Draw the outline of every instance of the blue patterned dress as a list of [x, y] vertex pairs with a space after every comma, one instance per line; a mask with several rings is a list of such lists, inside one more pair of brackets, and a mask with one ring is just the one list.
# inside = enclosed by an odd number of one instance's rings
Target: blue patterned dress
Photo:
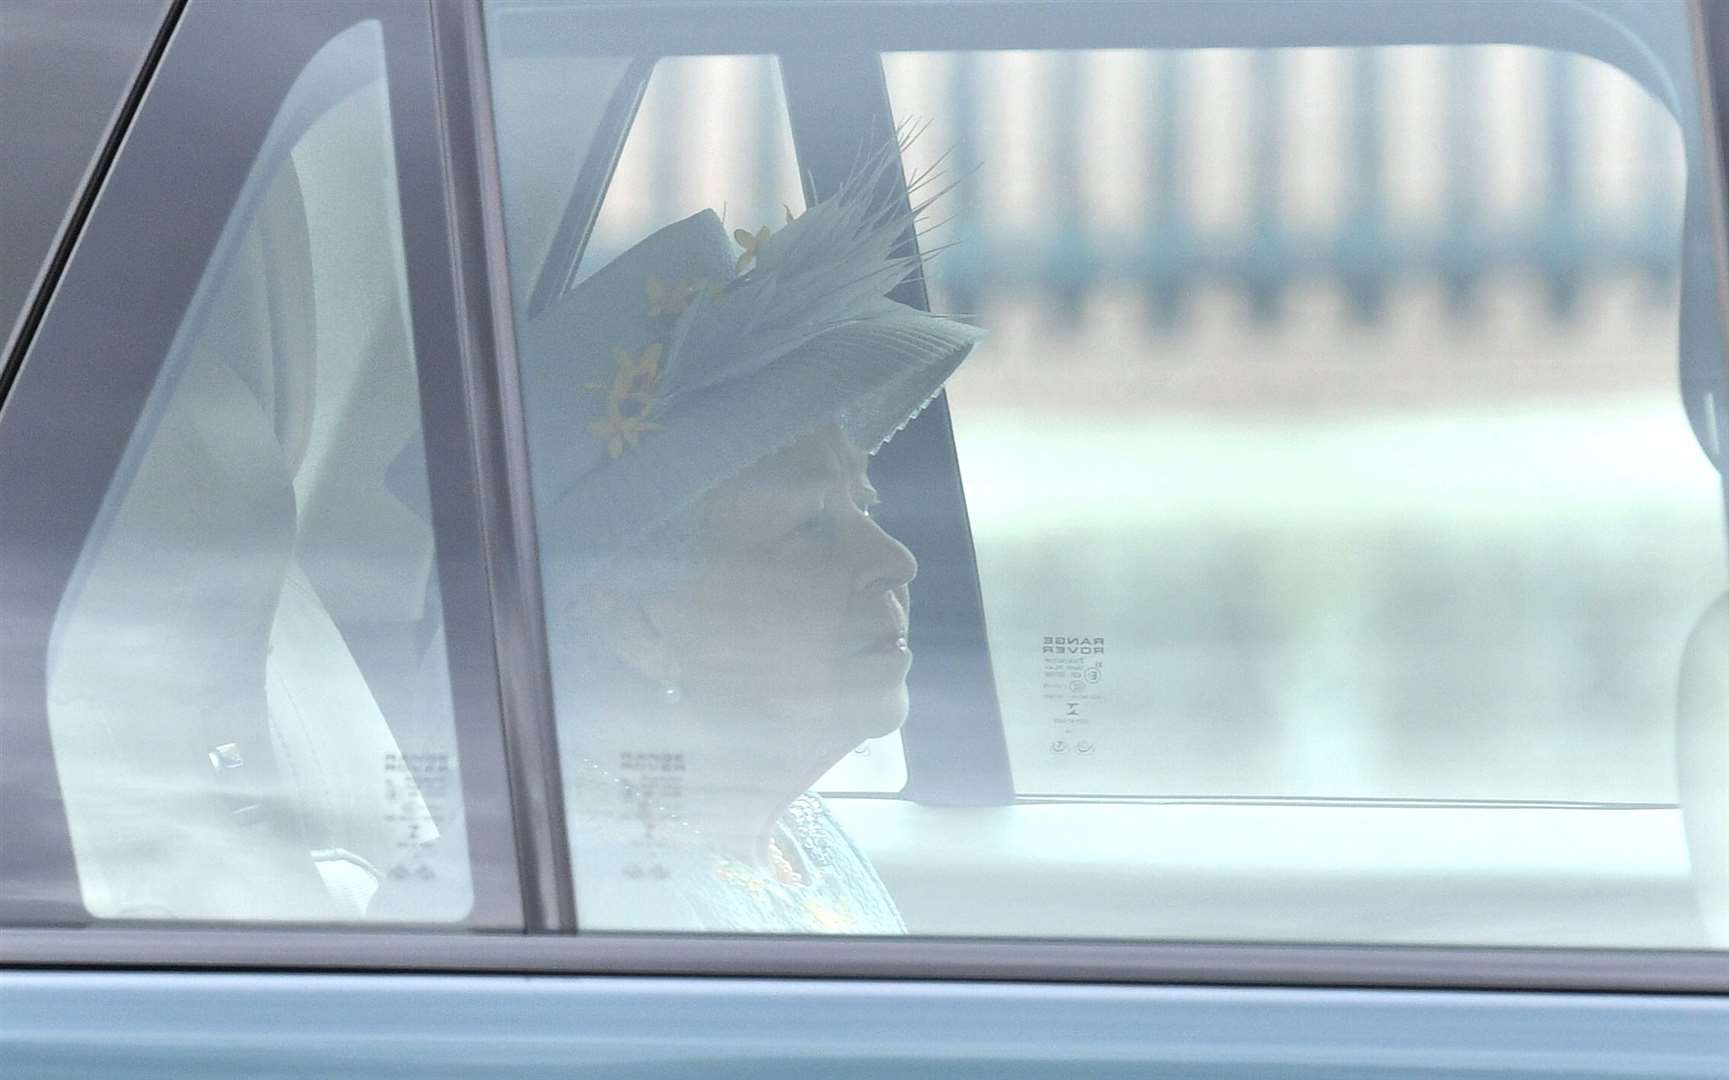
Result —
[[691, 932], [900, 935], [907, 931], [889, 894], [865, 855], [851, 842], [820, 797], [808, 792], [792, 802], [776, 826], [772, 845], [785, 859], [773, 870], [739, 862], [717, 852], [694, 826], [657, 809], [630, 784], [581, 766], [567, 770], [566, 794], [578, 924], [583, 931]]

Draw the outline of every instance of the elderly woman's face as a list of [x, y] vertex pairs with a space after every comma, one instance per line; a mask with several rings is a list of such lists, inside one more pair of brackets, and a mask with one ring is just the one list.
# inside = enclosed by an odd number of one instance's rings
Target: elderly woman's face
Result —
[[831, 427], [797, 442], [709, 493], [701, 510], [698, 572], [688, 581], [649, 602], [647, 609], [693, 708], [714, 705], [728, 713], [816, 723], [807, 734], [838, 752], [865, 738], [888, 734], [904, 720], [907, 706], [909, 584], [917, 569], [912, 554], [874, 522], [869, 511], [877, 496], [866, 477], [866, 458]]

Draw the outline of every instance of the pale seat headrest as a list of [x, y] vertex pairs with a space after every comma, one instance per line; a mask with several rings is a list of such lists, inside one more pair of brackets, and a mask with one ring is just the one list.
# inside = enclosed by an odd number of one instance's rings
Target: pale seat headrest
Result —
[[[58, 774], [85, 904], [95, 916], [323, 920], [331, 917], [331, 904], [285, 805], [294, 798], [272, 769], [265, 673], [270, 632], [294, 539], [294, 499], [270, 423], [247, 384], [225, 362], [203, 355], [188, 364], [130, 471], [122, 469], [63, 600], [51, 643], [47, 705]], [[224, 746], [234, 769], [220, 769], [214, 754]], [[260, 811], [236, 816], [248, 804]]]
[[[439, 835], [396, 739], [324, 598], [333, 591], [351, 606], [350, 616], [378, 618], [396, 603], [379, 598], [378, 519], [403, 510], [382, 494], [386, 450], [394, 433], [381, 431], [372, 359], [384, 356], [377, 325], [365, 336], [350, 321], [396, 306], [376, 299], [319, 306], [315, 248], [299, 166], [290, 158], [272, 185], [258, 216], [271, 347], [257, 355], [264, 365], [253, 379], [260, 400], [266, 402], [296, 500], [295, 558], [287, 570], [271, 631], [266, 690], [277, 766], [293, 793], [296, 820], [332, 898], [346, 917], [361, 917], [385, 875]], [[351, 231], [366, 224], [364, 211], [317, 182], [309, 189], [324, 225]], [[351, 109], [337, 109], [316, 130], [350, 121]], [[323, 280], [355, 278], [352, 266], [330, 269]], [[322, 595], [307, 573], [312, 564], [324, 570]], [[359, 281], [389, 281], [389, 275], [359, 274]], [[356, 552], [367, 569], [354, 581]], [[392, 416], [398, 425], [418, 419]]]
[[295, 808], [308, 848], [320, 863], [360, 863], [379, 876], [412, 858], [420, 847], [438, 838], [438, 829], [390, 729], [340, 633], [297, 564], [290, 568], [272, 626], [266, 688], [278, 770], [296, 794]]

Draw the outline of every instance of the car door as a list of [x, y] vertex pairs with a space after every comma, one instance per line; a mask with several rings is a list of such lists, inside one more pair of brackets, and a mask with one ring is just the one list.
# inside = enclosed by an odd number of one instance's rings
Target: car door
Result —
[[[1123, 4], [217, 4], [182, 4], [66, 260], [47, 274], [0, 413], [0, 822], [0, 1075], [853, 1076], [1714, 1077], [1729, 1069], [1720, 913], [1720, 690], [1711, 607], [1723, 561], [1714, 423], [1723, 398], [1712, 58], [1718, 17], [1683, 5]], [[894, 895], [910, 937], [621, 931], [584, 915], [560, 768], [560, 729], [522, 376], [525, 319], [663, 222], [711, 204], [747, 233], [831, 195], [866, 146], [929, 108], [931, 129], [904, 151], [909, 172], [956, 146], [953, 239], [895, 298], [983, 321], [993, 335], [949, 390], [878, 454], [879, 519], [919, 557], [907, 725], [848, 754], [817, 786]], [[1616, 182], [1623, 201], [1551, 216], [1540, 234], [1426, 183], [1423, 130], [1459, 155], [1487, 143], [1447, 71], [1489, 72], [1506, 111], [1609, 112], [1650, 151], [1652, 176], [1589, 170], [1627, 146], [1554, 154], [1533, 205]], [[1557, 550], [1588, 549], [1548, 577], [1493, 561], [1442, 566], [1417, 505], [1464, 482], [1416, 453], [1474, 476], [1541, 464], [1549, 486], [1471, 487], [1442, 514], [1469, 550], [1506, 550], [1533, 517]], [[1469, 297], [1523, 326], [1497, 381], [1463, 362], [1489, 318]], [[1406, 322], [1406, 368], [1384, 362], [1402, 281], [1428, 274], [1432, 322]], [[1378, 93], [1441, 111], [1406, 141], [1365, 102]], [[1319, 432], [1292, 417], [1343, 396], [1371, 421]], [[1387, 195], [1444, 220], [1426, 241], [1399, 236]], [[1471, 638], [1511, 609], [1499, 683]], [[1375, 664], [1420, 651], [1436, 678], [1417, 692]], [[1583, 452], [1606, 441], [1650, 448], [1633, 469]], [[1608, 701], [1592, 729], [1554, 726], [1596, 692]], [[1339, 620], [1377, 602], [1394, 614], [1353, 638]], [[1285, 195], [1283, 154], [1320, 175]], [[1362, 556], [1364, 539], [1395, 518], [1411, 528]], [[1285, 666], [1254, 650], [1284, 624]], [[1630, 205], [1651, 227], [1597, 228]]]

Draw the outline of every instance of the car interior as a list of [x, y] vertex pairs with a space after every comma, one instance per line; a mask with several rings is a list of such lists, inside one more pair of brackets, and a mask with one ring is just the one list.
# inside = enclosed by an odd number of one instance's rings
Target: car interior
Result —
[[[461, 921], [470, 904], [469, 854], [419, 388], [399, 230], [382, 39], [364, 24], [328, 44], [282, 107], [60, 603], [50, 654], [48, 715], [85, 906], [98, 919]], [[1676, 673], [1674, 803], [1607, 805], [1193, 794], [1074, 795], [1018, 792], [1005, 737], [986, 614], [950, 404], [940, 399], [885, 447], [872, 468], [888, 528], [919, 556], [911, 717], [897, 740], [906, 782], [881, 791], [832, 773], [825, 798], [879, 871], [916, 935], [1315, 942], [1433, 943], [1729, 948], [1729, 600], [1703, 596]], [[575, 282], [644, 97], [667, 59], [639, 50], [622, 22], [573, 23], [529, 4], [492, 13], [500, 143], [534, 148], [504, 168], [505, 215], [516, 235], [545, 238], [509, 249], [515, 304], [528, 308]], [[1309, 3], [1300, 22], [1272, 17], [1253, 31], [1230, 21], [1064, 28], [1068, 48], [1129, 39], [1181, 47], [1511, 41], [1588, 54], [1625, 70], [1693, 133], [1700, 131], [1688, 39], [1628, 2], [1554, 3], [1547, 20], [1413, 3], [1395, 24], [1363, 26], [1350, 4]], [[897, 129], [879, 53], [932, 45], [924, 28], [841, 55], [787, 51], [777, 56], [787, 129], [807, 201], [834, 190], [862, 144]], [[1713, 223], [1705, 200], [1708, 148], [1690, 134], [1676, 389], [1700, 446], [1715, 465], [1729, 416]], [[691, 52], [772, 53], [772, 38], [744, 28], [737, 43], [692, 39]], [[270, 890], [212, 888], [211, 860], [248, 867]], [[895, 298], [927, 307], [925, 282], [915, 276]], [[1008, 35], [993, 48], [1036, 46]]]
[[[900, 791], [847, 790], [844, 777], [831, 776], [830, 804], [875, 863], [916, 932], [969, 935], [1326, 941], [1346, 926], [1379, 942], [1514, 944], [1535, 939], [1581, 945], [1693, 946], [1722, 940], [1710, 811], [1696, 805], [1724, 767], [1698, 689], [1677, 719], [1677, 762], [1687, 761], [1680, 805], [1546, 806], [1457, 801], [1206, 797], [1016, 797], [1005, 753], [981, 598], [948, 411], [938, 407], [918, 419], [880, 454], [872, 473], [885, 495], [884, 525], [921, 558], [912, 715], [903, 733], [908, 781]], [[778, 57], [790, 130], [808, 196], [819, 197], [863, 139], [895, 122], [874, 57]], [[1634, 10], [1598, 4], [1591, 19], [1557, 20], [1536, 36], [1548, 47], [1576, 49], [1621, 65], [1680, 117], [1696, 106], [1673, 89], [1686, 83], [1686, 54], [1666, 28], [1641, 27]], [[1705, 230], [1685, 230], [1678, 379], [1688, 417], [1712, 459], [1722, 368]], [[557, 227], [545, 216], [519, 233], [568, 236], [592, 229], [605, 192], [578, 182], [570, 162], [560, 170], [516, 179], [518, 190], [569, 184], [569, 202]], [[509, 81], [518, 44], [525, 64], [560, 49], [605, 54], [606, 43], [561, 41], [568, 29], [525, 13], [516, 36], [500, 16], [501, 79]], [[1238, 26], [1232, 45], [1302, 44], [1363, 38], [1345, 27], [1346, 9], [1316, 5], [1302, 30], [1278, 26], [1249, 41]], [[1468, 28], [1374, 28], [1376, 41], [1532, 40], [1524, 28], [1489, 19]], [[626, 138], [602, 132], [579, 172], [584, 179], [610, 175]], [[605, 121], [623, 125], [629, 116], [617, 102], [641, 102], [652, 74], [644, 70], [615, 90]], [[1690, 685], [1709, 685], [1710, 647], [1702, 644], [1707, 619], [1686, 653]], [[575, 258], [548, 259], [541, 276], [574, 277]], [[1696, 179], [1689, 193], [1688, 219], [1704, 214]], [[923, 303], [922, 283], [912, 282], [897, 299]]]
[[[377, 891], [415, 889], [415, 907], [460, 916], [467, 907], [461, 801], [444, 795], [431, 810], [414, 774], [431, 766], [453, 785], [457, 775], [415, 373], [395, 222], [381, 49], [375, 28], [361, 26], [332, 42], [311, 64], [283, 109], [129, 453], [63, 605], [51, 654], [50, 714], [86, 903], [98, 917], [235, 915], [235, 901], [184, 864], [204, 849], [262, 851], [270, 829], [292, 827], [324, 887], [311, 889], [295, 865], [271, 867], [282, 888], [256, 893], [241, 913], [259, 919], [355, 918], [390, 906]], [[232, 791], [213, 819], [192, 800], [135, 800], [141, 776], [185, 782], [187, 765], [209, 769]], [[268, 731], [234, 726], [262, 691]], [[437, 873], [418, 853], [443, 834]], [[160, 806], [168, 821], [136, 821], [136, 806]], [[223, 559], [209, 559], [216, 536], [233, 537]], [[135, 835], [169, 838], [141, 851]], [[386, 874], [411, 864], [422, 876]], [[185, 633], [160, 634], [172, 619]]]

